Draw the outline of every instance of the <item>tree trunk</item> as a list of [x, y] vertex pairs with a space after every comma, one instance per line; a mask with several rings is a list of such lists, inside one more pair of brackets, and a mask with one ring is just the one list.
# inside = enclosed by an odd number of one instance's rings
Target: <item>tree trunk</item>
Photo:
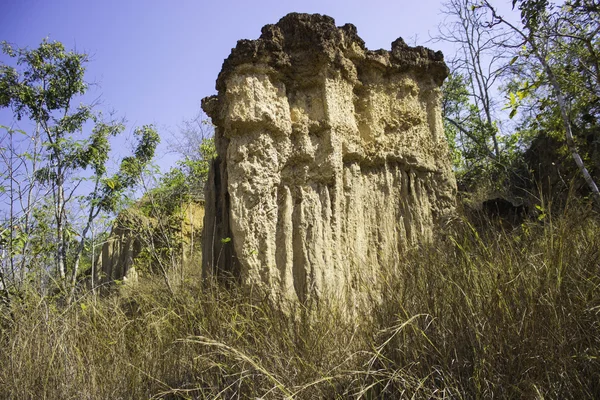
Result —
[[558, 82], [553, 72], [550, 67], [542, 57], [538, 53], [538, 58], [542, 64], [547, 74], [556, 96], [565, 130], [567, 145], [576, 164], [583, 176], [591, 192], [597, 207], [600, 208], [600, 192], [597, 185], [587, 169], [579, 153], [575, 143], [567, 111], [566, 101], [563, 96]]
[[65, 221], [64, 198], [64, 184], [62, 175], [62, 171], [59, 167], [58, 172], [58, 177], [57, 182], [55, 211], [56, 215], [57, 231], [57, 267], [63, 287], [66, 283], [66, 238], [64, 226]]

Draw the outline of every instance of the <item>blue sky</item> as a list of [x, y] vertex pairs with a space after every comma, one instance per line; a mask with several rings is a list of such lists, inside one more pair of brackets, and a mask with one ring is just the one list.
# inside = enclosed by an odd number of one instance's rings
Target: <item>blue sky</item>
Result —
[[[91, 57], [86, 76], [86, 81], [99, 83], [89, 93], [88, 100], [101, 96], [101, 110], [113, 110], [128, 120], [128, 132], [136, 126], [152, 123], [157, 126], [165, 143], [169, 132], [175, 131], [182, 120], [192, 118], [199, 110], [201, 98], [215, 93], [215, 81], [223, 61], [239, 39], [257, 39], [263, 25], [276, 22], [288, 12], [322, 13], [332, 16], [338, 25], [353, 23], [369, 49], [389, 48], [392, 41], [401, 36], [410, 44], [423, 44], [436, 50], [450, 50], [439, 43], [425, 43], [437, 30], [437, 26], [442, 20], [440, 0], [355, 1], [269, 1], [113, 0], [0, 0], [0, 38], [21, 47], [36, 47], [44, 37], [63, 42], [66, 47], [89, 53]], [[169, 166], [174, 158], [165, 155], [168, 149], [163, 145], [160, 150], [158, 161], [163, 168]], [[10, 125], [10, 114], [5, 111], [0, 114], [0, 125]]]

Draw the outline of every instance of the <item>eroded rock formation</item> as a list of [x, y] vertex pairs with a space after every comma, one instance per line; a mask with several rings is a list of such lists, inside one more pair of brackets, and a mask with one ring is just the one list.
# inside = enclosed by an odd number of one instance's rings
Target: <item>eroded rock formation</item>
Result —
[[[161, 222], [141, 210], [151, 203], [146, 199], [142, 201], [120, 213], [114, 224], [110, 235], [104, 244], [96, 263], [95, 282], [102, 284], [119, 280], [134, 282], [138, 280], [139, 267], [146, 272], [153, 272], [160, 269], [156, 264], [157, 254], [163, 254], [166, 247], [177, 247], [176, 253], [178, 262], [197, 262], [201, 239], [202, 225], [204, 214], [204, 208], [201, 201], [189, 201], [176, 210], [176, 215], [161, 215]], [[145, 252], [146, 256], [144, 260], [137, 258]]]
[[225, 61], [217, 82], [218, 95], [203, 99], [202, 106], [217, 128], [215, 135], [218, 156], [212, 166], [205, 194], [206, 212], [204, 227], [203, 262], [206, 272], [228, 272], [240, 278], [244, 284], [262, 286], [278, 298], [304, 302], [326, 296], [347, 298], [364, 286], [376, 283], [379, 267], [398, 265], [403, 250], [423, 239], [430, 238], [437, 222], [454, 209], [456, 185], [451, 169], [441, 116], [441, 85], [448, 72], [441, 53], [421, 47], [408, 47], [401, 38], [392, 43], [392, 50], [368, 51], [353, 25], [336, 26], [332, 17], [294, 13], [284, 17], [277, 24], [264, 26], [259, 40], [240, 40]]

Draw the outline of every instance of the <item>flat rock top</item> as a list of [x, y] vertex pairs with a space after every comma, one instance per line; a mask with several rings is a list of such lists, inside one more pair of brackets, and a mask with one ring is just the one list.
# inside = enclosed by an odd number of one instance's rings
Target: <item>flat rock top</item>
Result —
[[350, 23], [337, 28], [333, 18], [325, 15], [315, 14], [291, 13], [281, 18], [277, 23], [264, 26], [260, 38], [255, 40], [240, 40], [224, 63], [217, 81], [217, 90], [223, 89], [225, 81], [237, 66], [244, 64], [266, 64], [283, 73], [287, 70], [309, 65], [316, 67], [325, 64], [340, 64], [344, 58], [358, 65], [365, 63], [378, 63], [383, 67], [398, 70], [414, 70], [427, 73], [440, 84], [449, 72], [444, 62], [443, 54], [421, 46], [413, 47], [407, 45], [401, 37], [392, 43], [391, 51], [383, 50], [373, 51], [366, 49], [364, 41], [358, 36], [356, 27]]

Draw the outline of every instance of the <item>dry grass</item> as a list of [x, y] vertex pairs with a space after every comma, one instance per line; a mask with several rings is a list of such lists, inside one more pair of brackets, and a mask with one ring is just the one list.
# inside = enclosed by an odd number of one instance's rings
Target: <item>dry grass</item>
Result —
[[49, 299], [30, 293], [12, 307], [13, 321], [5, 317], [0, 334], [0, 397], [15, 399], [112, 399], [179, 398], [183, 399], [332, 398], [396, 399], [403, 398], [600, 398], [600, 221], [583, 211], [570, 211], [568, 215], [527, 224], [512, 232], [488, 228], [484, 238], [464, 222], [435, 245], [411, 254], [400, 270], [388, 271], [382, 304], [374, 307], [373, 313], [350, 321], [328, 306], [306, 315], [285, 316], [259, 296], [209, 283], [201, 286], [199, 277], [191, 277], [170, 294], [161, 280], [145, 280], [142, 284], [100, 300], [87, 295], [68, 309], [58, 307]]

